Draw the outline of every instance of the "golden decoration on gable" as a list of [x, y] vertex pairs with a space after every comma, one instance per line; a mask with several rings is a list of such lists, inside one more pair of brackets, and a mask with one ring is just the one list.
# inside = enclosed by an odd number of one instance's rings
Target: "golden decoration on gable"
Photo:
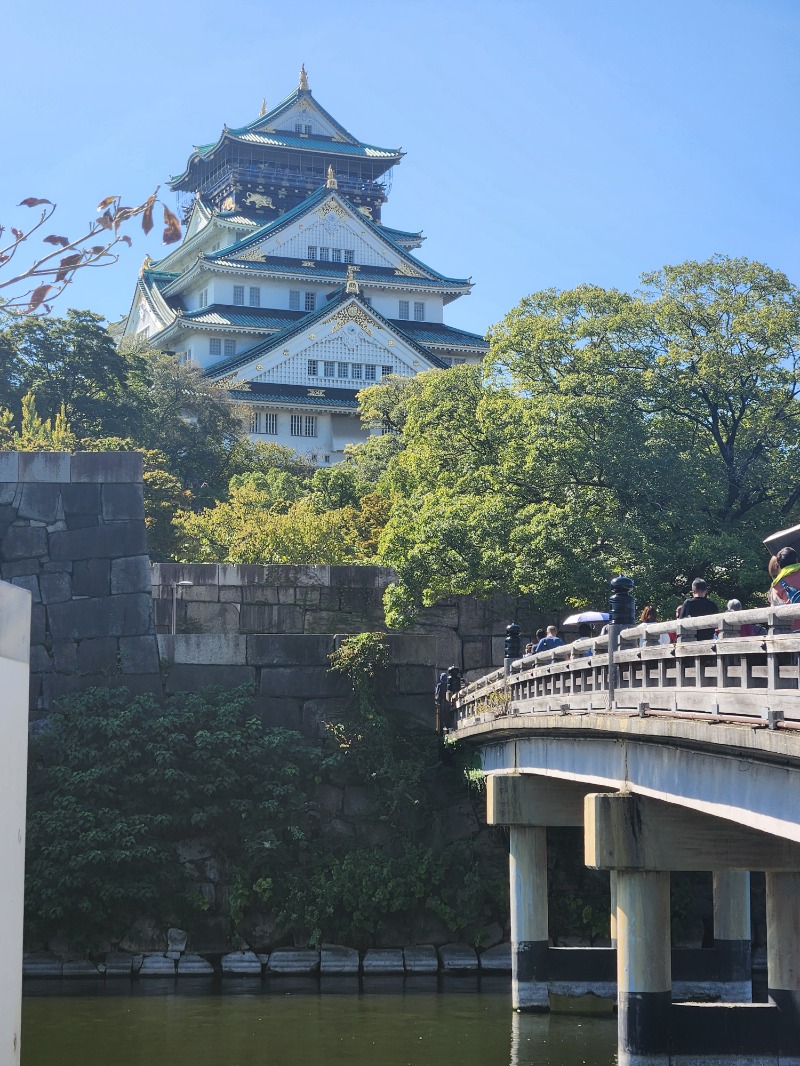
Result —
[[248, 192], [244, 200], [245, 205], [251, 205], [257, 208], [274, 208], [274, 204], [271, 197], [253, 192]]
[[301, 66], [299, 78], [299, 89], [302, 91], [308, 91], [309, 87], [307, 73], [303, 62]]
[[395, 344], [396, 343], [392, 340], [389, 340], [388, 343], [388, 347], [393, 347]]
[[354, 303], [350, 303], [322, 322], [322, 326], [334, 322], [331, 333], [335, 332], [352, 322], [359, 326], [368, 336], [372, 336], [372, 329], [382, 329], [381, 325], [367, 314], [361, 307]]
[[311, 260], [306, 260], [301, 262], [302, 267], [314, 267], [316, 266], [316, 262]]
[[403, 262], [399, 267], [394, 270], [394, 274], [398, 276], [419, 277], [425, 277], [422, 273], [416, 271], [408, 265]]
[[322, 220], [330, 213], [334, 214], [343, 221], [347, 220], [348, 215], [344, 207], [335, 200], [331, 198], [319, 207], [316, 213]]
[[234, 197], [230, 195], [224, 199], [220, 205], [220, 209], [222, 212], [226, 212], [235, 210], [235, 201]]
[[267, 103], [265, 97], [262, 101], [261, 108], [259, 113], [259, 117], [264, 117], [267, 112]]
[[261, 246], [259, 245], [236, 254], [234, 258], [247, 261], [260, 262], [266, 261], [267, 257], [263, 252]]
[[312, 332], [308, 334], [308, 339], [312, 341], [316, 339], [316, 334]]
[[372, 221], [372, 207], [368, 206], [362, 206], [358, 208], [359, 212]]
[[324, 389], [314, 388], [308, 388], [308, 396], [313, 397], [320, 398], [325, 397], [326, 394]]

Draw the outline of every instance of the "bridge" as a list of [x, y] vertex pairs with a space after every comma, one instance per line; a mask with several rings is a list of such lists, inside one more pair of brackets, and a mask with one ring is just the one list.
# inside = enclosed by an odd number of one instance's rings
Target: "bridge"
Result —
[[[559, 994], [617, 995], [619, 1063], [800, 1063], [800, 604], [646, 625], [611, 624], [608, 633], [534, 655], [506, 658], [505, 667], [481, 677], [454, 696], [454, 737], [478, 748], [486, 777], [488, 822], [509, 827], [513, 1007], [518, 1010], [547, 1010]], [[553, 949], [548, 936], [546, 827], [582, 826], [586, 866], [610, 871], [611, 949]], [[688, 954], [670, 950], [670, 871], [711, 871], [714, 897], [714, 947]], [[749, 871], [766, 872], [768, 1003], [752, 1003]], [[715, 631], [713, 640], [696, 639], [700, 629]], [[675, 643], [661, 643], [661, 633], [678, 634]], [[745, 625], [756, 628], [757, 636], [741, 636]]]

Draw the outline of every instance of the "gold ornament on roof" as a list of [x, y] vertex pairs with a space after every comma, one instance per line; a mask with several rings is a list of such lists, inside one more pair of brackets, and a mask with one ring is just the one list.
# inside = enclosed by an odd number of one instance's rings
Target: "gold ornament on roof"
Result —
[[348, 214], [343, 206], [332, 198], [328, 200], [317, 209], [318, 216], [322, 219], [331, 212], [343, 221], [347, 221]]
[[322, 326], [334, 322], [331, 333], [335, 332], [352, 322], [359, 326], [368, 336], [372, 336], [372, 329], [382, 329], [381, 325], [367, 314], [362, 307], [354, 303], [350, 303], [322, 322]]
[[146, 255], [143, 260], [140, 270], [140, 274], [144, 272], [145, 270], [149, 270], [152, 265], [153, 261], [150, 255]]
[[220, 210], [223, 212], [227, 212], [235, 210], [235, 201], [233, 196], [230, 195], [224, 199], [220, 205]]
[[327, 172], [326, 188], [331, 189], [338, 189], [338, 182], [332, 165], [329, 165]]
[[359, 285], [355, 277], [355, 270], [354, 266], [350, 265], [347, 270], [346, 292], [349, 294], [359, 295], [360, 291]]
[[259, 114], [259, 117], [264, 117], [267, 112], [267, 103], [265, 97], [262, 102]]
[[404, 263], [402, 263], [399, 267], [395, 269], [394, 274], [398, 276], [419, 277], [425, 276]]
[[301, 66], [299, 80], [299, 89], [302, 91], [308, 91], [309, 87], [307, 73], [303, 62]]

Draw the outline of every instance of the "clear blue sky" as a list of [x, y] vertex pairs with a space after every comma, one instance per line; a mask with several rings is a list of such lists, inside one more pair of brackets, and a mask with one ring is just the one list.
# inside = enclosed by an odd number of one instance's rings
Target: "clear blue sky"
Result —
[[[389, 4], [240, 0], [234, 5], [144, 2], [121, 6], [87, 0], [71, 5], [42, 0], [9, 7], [4, 14], [0, 86], [3, 144], [0, 178], [0, 222], [17, 225], [25, 216], [12, 206], [31, 194], [59, 202], [55, 232], [71, 235], [105, 195], [121, 192], [126, 202], [140, 202], [160, 182], [182, 171], [193, 145], [215, 141], [224, 123], [235, 127], [256, 118], [263, 97], [272, 106], [295, 88], [303, 61], [316, 99], [361, 140], [405, 150], [383, 218], [388, 225], [423, 230], [428, 238], [418, 255], [445, 274], [474, 277], [475, 292], [451, 305], [447, 321], [482, 333], [530, 291], [589, 282], [632, 290], [645, 269], [719, 253], [761, 259], [800, 283], [798, 192], [800, 106], [800, 2], [793, 0], [402, 0]], [[163, 256], [158, 237], [130, 229], [135, 244], [113, 268], [86, 272], [56, 307], [88, 307], [112, 319], [126, 312], [143, 255]]]

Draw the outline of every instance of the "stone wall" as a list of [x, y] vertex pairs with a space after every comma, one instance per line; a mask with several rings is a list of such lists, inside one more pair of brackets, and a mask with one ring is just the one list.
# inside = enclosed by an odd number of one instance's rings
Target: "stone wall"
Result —
[[31, 625], [31, 710], [34, 715], [47, 709], [60, 696], [96, 685], [124, 684], [135, 690], [162, 691], [153, 618], [143, 504], [142, 457], [136, 453], [7, 453], [0, 453], [0, 577], [31, 592], [33, 602]]

